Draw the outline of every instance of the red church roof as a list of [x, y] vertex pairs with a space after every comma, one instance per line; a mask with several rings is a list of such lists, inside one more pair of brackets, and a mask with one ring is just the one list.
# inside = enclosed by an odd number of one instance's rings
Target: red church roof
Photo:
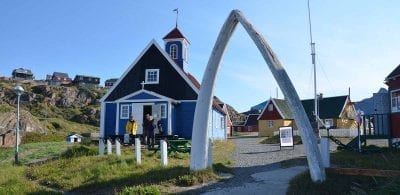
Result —
[[[186, 74], [189, 79], [196, 87], [196, 88], [200, 89], [201, 85], [195, 77], [189, 73], [186, 73]], [[218, 98], [214, 97], [213, 100], [212, 104], [214, 108], [218, 110], [220, 112], [224, 114], [227, 114], [224, 109], [220, 106], [216, 99]]]
[[165, 39], [170, 39], [183, 38], [187, 40], [185, 36], [181, 33], [177, 27], [176, 27], [171, 31], [168, 34], [162, 38]]

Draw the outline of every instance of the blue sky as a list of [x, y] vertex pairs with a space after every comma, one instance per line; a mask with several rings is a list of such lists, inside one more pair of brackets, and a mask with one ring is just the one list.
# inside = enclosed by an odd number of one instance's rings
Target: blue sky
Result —
[[[175, 26], [175, 14], [172, 10], [179, 7], [179, 26], [181, 30], [190, 41], [188, 71], [201, 80], [205, 67], [218, 34], [223, 23], [232, 9], [239, 9], [265, 37], [289, 74], [301, 98], [313, 98], [312, 71], [309, 43], [307, 0], [259, 1], [232, 1], [226, 0], [184, 1], [172, 0], [168, 1], [96, 0], [1, 0], [0, 8], [0, 76], [10, 76], [12, 69], [20, 67], [32, 69], [37, 79], [44, 79], [46, 74], [50, 74], [55, 71], [66, 72], [72, 77], [78, 74], [92, 75], [101, 77], [102, 84], [108, 78], [119, 77], [153, 38], [163, 46], [161, 38]], [[400, 40], [399, 1], [392, 0], [352, 0], [319, 1], [311, 0], [313, 34], [317, 52], [318, 91], [326, 96], [346, 95], [350, 86], [353, 102], [370, 96], [381, 87], [386, 87], [383, 82], [385, 78], [399, 63]], [[240, 111], [247, 111], [249, 107], [276, 95], [277, 85], [256, 47], [240, 25], [228, 45], [218, 77], [216, 95]]]

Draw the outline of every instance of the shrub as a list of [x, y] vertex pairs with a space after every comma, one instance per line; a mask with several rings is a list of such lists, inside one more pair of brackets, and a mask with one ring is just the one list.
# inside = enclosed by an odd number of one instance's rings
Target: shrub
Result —
[[150, 186], [146, 186], [138, 185], [140, 186], [127, 187], [126, 186], [120, 194], [126, 195], [130, 194], [147, 195], [157, 195], [161, 194], [161, 193], [157, 186], [152, 185]]
[[74, 146], [70, 148], [61, 155], [61, 157], [66, 158], [71, 158], [83, 156], [91, 156], [98, 155], [98, 151], [96, 149], [88, 147], [89, 146], [80, 145], [78, 146]]

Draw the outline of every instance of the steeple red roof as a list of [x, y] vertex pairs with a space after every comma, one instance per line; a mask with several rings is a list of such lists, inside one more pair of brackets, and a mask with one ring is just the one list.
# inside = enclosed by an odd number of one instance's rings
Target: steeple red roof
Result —
[[165, 39], [170, 39], [183, 38], [187, 40], [184, 36], [179, 30], [176, 26], [172, 31], [170, 31], [167, 35], [162, 38]]

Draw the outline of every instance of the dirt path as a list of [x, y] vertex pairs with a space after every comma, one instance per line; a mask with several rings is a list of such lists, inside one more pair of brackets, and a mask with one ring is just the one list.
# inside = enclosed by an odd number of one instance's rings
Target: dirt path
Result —
[[304, 147], [301, 145], [297, 145], [293, 148], [280, 148], [278, 144], [262, 144], [258, 143], [263, 139], [253, 136], [235, 138], [236, 146], [236, 150], [233, 157], [235, 161], [234, 172], [234, 177], [224, 182], [215, 183], [202, 188], [198, 189], [196, 193], [205, 194], [285, 194], [290, 180], [292, 178], [303, 171], [307, 170], [307, 166], [298, 166], [287, 168], [282, 168], [280, 162], [284, 160], [292, 159], [305, 156], [304, 151]]

